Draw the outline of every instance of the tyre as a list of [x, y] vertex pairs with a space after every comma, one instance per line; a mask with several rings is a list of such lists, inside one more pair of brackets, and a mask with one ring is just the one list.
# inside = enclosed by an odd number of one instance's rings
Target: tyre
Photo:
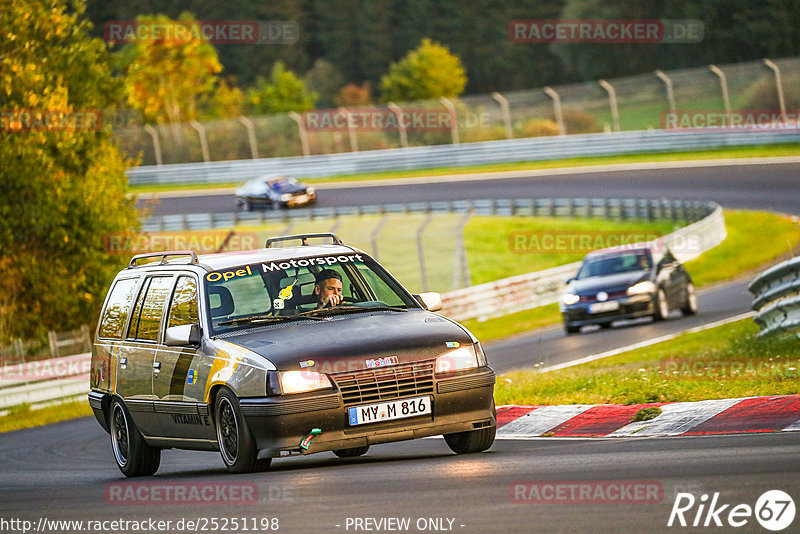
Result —
[[226, 388], [222, 388], [216, 397], [214, 415], [216, 431], [221, 457], [227, 469], [234, 473], [245, 473], [264, 470], [268, 468], [271, 462], [271, 458], [259, 460], [255, 441], [249, 428], [242, 417], [238, 399], [233, 392]]
[[361, 456], [365, 454], [369, 449], [369, 445], [351, 448], [333, 450], [333, 453], [337, 456], [341, 458], [348, 458]]
[[655, 306], [655, 311], [653, 317], [655, 321], [662, 321], [666, 319], [669, 314], [669, 304], [665, 292], [660, 287], [658, 290]]
[[243, 204], [242, 205], [242, 211], [247, 212], [251, 211], [252, 210], [252, 206], [249, 200], [245, 200]]
[[[444, 435], [445, 441], [451, 450], [458, 454], [464, 454], [481, 452], [490, 448], [495, 440], [496, 430], [496, 423], [490, 427], [476, 430]], [[492, 412], [496, 415], [494, 400], [492, 403]]]
[[571, 334], [578, 333], [580, 329], [581, 328], [577, 326], [573, 326], [565, 324], [564, 327], [565, 332], [567, 335]]
[[686, 300], [683, 307], [681, 309], [683, 315], [693, 315], [697, 313], [698, 308], [697, 303], [697, 299], [695, 289], [692, 283], [688, 283], [686, 287]]
[[154, 474], [159, 469], [161, 454], [161, 450], [147, 444], [121, 400], [116, 398], [112, 401], [109, 419], [109, 427], [111, 436], [112, 448], [116, 462], [121, 472], [127, 477], [149, 476]]
[[605, 322], [603, 323], [599, 323], [601, 329], [609, 329], [612, 327], [612, 323], [610, 322]]

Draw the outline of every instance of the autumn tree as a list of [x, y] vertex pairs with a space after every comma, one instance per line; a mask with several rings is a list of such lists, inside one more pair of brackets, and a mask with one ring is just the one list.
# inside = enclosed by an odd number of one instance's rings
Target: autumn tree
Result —
[[315, 93], [307, 90], [303, 81], [285, 67], [283, 63], [278, 61], [273, 66], [270, 79], [259, 77], [255, 85], [247, 93], [247, 102], [252, 113], [259, 114], [279, 113], [292, 111], [300, 112], [312, 109], [319, 96]]
[[[120, 65], [124, 73], [125, 89], [129, 105], [143, 113], [146, 122], [175, 123], [198, 119], [199, 101], [213, 92], [221, 82], [217, 75], [223, 68], [218, 59], [216, 49], [199, 34], [187, 32], [179, 39], [145, 39], [128, 42], [120, 52]], [[198, 23], [191, 14], [184, 12], [174, 21], [163, 15], [137, 17], [137, 23], [141, 25], [167, 25], [182, 24], [188, 27]]]
[[443, 97], [456, 97], [463, 92], [466, 82], [466, 75], [459, 58], [451, 54], [447, 48], [430, 40], [425, 37], [417, 49], [410, 52], [400, 61], [391, 65], [389, 73], [381, 79], [382, 99], [387, 102], [392, 101], [401, 101], [422, 100]]
[[65, 331], [91, 322], [102, 303], [108, 283], [119, 266], [119, 259], [104, 248], [104, 237], [137, 226], [137, 215], [132, 200], [126, 199], [126, 162], [111, 138], [110, 128], [103, 125], [100, 111], [113, 105], [121, 87], [110, 75], [112, 64], [104, 42], [88, 37], [89, 24], [81, 18], [83, 5], [62, 0], [4, 0], [4, 14], [0, 19], [0, 105], [2, 120], [0, 127], [0, 317], [0, 344], [10, 339], [40, 336], [48, 329]]

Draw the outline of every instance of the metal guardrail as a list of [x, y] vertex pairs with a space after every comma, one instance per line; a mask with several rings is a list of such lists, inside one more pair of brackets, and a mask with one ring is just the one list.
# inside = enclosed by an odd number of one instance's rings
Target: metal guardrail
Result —
[[753, 145], [800, 142], [800, 129], [761, 131], [674, 131], [654, 130], [528, 138], [449, 145], [440, 145], [320, 155], [181, 164], [144, 166], [128, 170], [130, 185], [159, 184], [237, 183], [266, 174], [284, 174], [299, 177], [324, 177], [396, 170], [463, 166], [648, 152], [665, 152], [730, 146]]
[[289, 210], [169, 215], [147, 217], [142, 223], [142, 232], [198, 230], [217, 228], [229, 228], [239, 225], [262, 225], [335, 218], [344, 216], [429, 213], [454, 214], [471, 213], [475, 215], [558, 217], [599, 217], [623, 220], [636, 219], [664, 219], [697, 221], [709, 215], [710, 210], [708, 202], [659, 199], [611, 198], [520, 198], [516, 199], [486, 199], [416, 202]]
[[757, 311], [754, 320], [760, 328], [759, 336], [779, 332], [785, 332], [800, 328], [800, 257], [780, 263], [768, 269], [756, 277], [751, 283], [748, 289], [756, 297], [751, 308]]
[[91, 353], [83, 353], [70, 356], [28, 362], [0, 367], [0, 411], [25, 403], [34, 406], [60, 401], [75, 397], [85, 397], [89, 390], [89, 373], [91, 362]]
[[[442, 295], [443, 307], [442, 313], [458, 321], [476, 318], [482, 320], [521, 311], [556, 302], [563, 291], [565, 280], [575, 274], [581, 263], [577, 262], [550, 269], [511, 277], [450, 292]], [[716, 246], [726, 238], [726, 231], [722, 208], [713, 202], [704, 203], [705, 217], [661, 239], [669, 247], [679, 261], [687, 261]], [[683, 245], [690, 236], [694, 238], [689, 246]], [[673, 248], [677, 243], [682, 248]]]

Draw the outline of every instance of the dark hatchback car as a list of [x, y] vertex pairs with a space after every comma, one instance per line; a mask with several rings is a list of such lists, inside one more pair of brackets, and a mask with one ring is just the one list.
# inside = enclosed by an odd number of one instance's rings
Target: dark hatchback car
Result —
[[686, 316], [697, 312], [697, 302], [694, 287], [691, 278], [683, 266], [663, 244], [648, 244], [637, 245], [600, 250], [588, 253], [575, 277], [566, 281], [568, 286], [559, 303], [566, 334], [577, 333], [582, 326], [596, 324], [608, 329], [614, 321], [650, 316], [657, 320], [666, 319], [672, 309], [680, 308]]
[[283, 176], [271, 177], [267, 176], [251, 180], [236, 190], [236, 198], [237, 206], [244, 211], [248, 211], [254, 208], [269, 208], [277, 209], [283, 207], [295, 207], [310, 204], [316, 202], [316, 194], [314, 188], [292, 178]]

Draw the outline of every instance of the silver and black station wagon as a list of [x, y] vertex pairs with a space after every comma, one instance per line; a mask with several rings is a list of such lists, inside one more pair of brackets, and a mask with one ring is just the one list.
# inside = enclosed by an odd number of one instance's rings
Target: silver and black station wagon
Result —
[[[197, 256], [192, 250], [137, 254], [112, 282], [98, 325], [92, 355], [90, 404], [99, 423], [110, 433], [115, 461], [126, 476], [151, 475], [158, 470], [162, 448], [219, 451], [228, 470], [239, 473], [267, 469], [274, 457], [330, 451], [341, 457], [361, 456], [374, 444], [441, 435], [456, 454], [486, 451], [494, 442], [496, 423], [493, 396], [495, 376], [477, 339], [461, 325], [434, 312], [442, 308], [438, 293], [412, 295], [368, 254], [346, 245], [334, 234], [308, 234], [268, 239], [265, 249]], [[276, 246], [299, 240], [298, 246]]]

